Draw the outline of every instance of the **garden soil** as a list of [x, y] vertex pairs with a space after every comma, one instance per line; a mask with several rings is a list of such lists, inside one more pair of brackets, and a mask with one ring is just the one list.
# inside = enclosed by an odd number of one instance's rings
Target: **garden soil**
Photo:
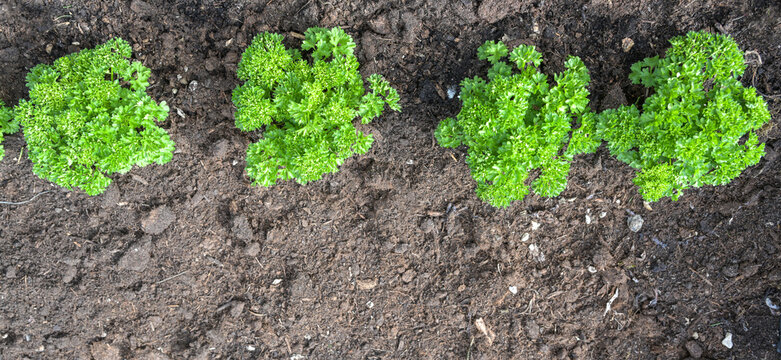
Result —
[[[207, 1], [4, 0], [0, 6], [0, 98], [11, 105], [26, 96], [25, 74], [32, 67], [119, 36], [131, 42], [135, 58], [153, 70], [151, 95], [172, 107], [164, 126], [178, 145], [172, 162], [113, 175], [113, 185], [100, 197], [58, 188], [34, 175], [21, 133], [5, 137], [6, 157], [0, 164], [0, 200], [25, 204], [0, 204], [0, 359], [685, 359], [777, 359], [779, 317], [768, 305], [781, 304], [781, 129], [781, 4], [771, 0], [639, 0], [551, 1], [491, 0], [323, 1], [317, 0]], [[647, 93], [627, 79], [631, 64], [648, 56], [663, 55], [668, 39], [691, 30], [731, 34], [746, 53], [748, 68], [742, 80], [766, 96], [774, 120], [760, 131], [768, 155], [727, 186], [690, 189], [675, 203], [668, 199], [645, 206], [632, 182], [634, 170], [610, 157], [605, 148], [575, 160], [566, 191], [554, 199], [532, 195], [506, 209], [495, 209], [477, 199], [463, 148], [447, 149], [437, 146], [432, 133], [440, 120], [458, 113], [461, 103], [453, 96], [462, 78], [484, 75], [488, 67], [476, 57], [477, 47], [488, 39], [537, 46], [544, 58], [543, 73], [559, 73], [568, 54], [580, 56], [591, 71], [591, 105], [600, 109], [638, 101]], [[287, 45], [298, 47], [303, 32], [310, 26], [341, 26], [355, 38], [362, 74], [381, 73], [401, 92], [403, 113], [388, 113], [360, 129], [375, 136], [370, 153], [348, 159], [339, 172], [304, 186], [289, 181], [269, 188], [252, 186], [244, 171], [246, 149], [261, 133], [243, 133], [234, 126], [231, 90], [237, 85], [236, 62], [255, 34], [266, 30], [283, 33]], [[645, 221], [638, 232], [629, 231], [628, 218], [636, 213]]]

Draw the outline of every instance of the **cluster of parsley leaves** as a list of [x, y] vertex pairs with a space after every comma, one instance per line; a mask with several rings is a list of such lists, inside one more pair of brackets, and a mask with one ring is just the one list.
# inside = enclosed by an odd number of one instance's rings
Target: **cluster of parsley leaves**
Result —
[[59, 58], [52, 65], [40, 64], [33, 68], [26, 77], [30, 100], [21, 100], [13, 112], [13, 117], [21, 124], [35, 174], [68, 189], [78, 187], [90, 195], [101, 194], [112, 181], [108, 176], [113, 173], [127, 173], [133, 165], [144, 166], [154, 163], [162, 164], [171, 161], [174, 145], [167, 132], [155, 123], [166, 119], [169, 109], [165, 102], [156, 103], [146, 92], [151, 71], [139, 62], [129, 60], [132, 54], [131, 46], [119, 37], [101, 45]]
[[756, 164], [764, 154], [764, 144], [759, 143], [756, 131], [770, 120], [770, 115], [765, 102], [753, 87], [744, 87], [739, 80], [745, 70], [744, 58], [735, 41], [730, 36], [703, 32], [691, 32], [686, 35], [673, 38], [664, 58], [654, 57], [645, 59], [633, 65], [630, 77], [631, 81], [653, 90], [653, 94], [646, 98], [640, 110], [634, 105], [607, 110], [598, 116], [596, 136], [606, 141], [611, 154], [639, 171], [634, 180], [645, 200], [655, 201], [668, 196], [676, 201], [685, 189], [705, 185], [720, 185], [727, 184], [749, 166]]
[[257, 35], [244, 53], [238, 66], [237, 77], [245, 82], [235, 89], [232, 97], [237, 109], [235, 116], [236, 126], [243, 131], [251, 131], [265, 127], [262, 138], [249, 146], [247, 157], [247, 173], [257, 185], [270, 186], [279, 181], [294, 179], [301, 184], [320, 179], [324, 174], [337, 171], [343, 161], [354, 154], [366, 154], [373, 141], [372, 135], [366, 135], [357, 130], [352, 121], [358, 116], [364, 125], [379, 116], [386, 104], [393, 110], [400, 111], [398, 93], [379, 75], [368, 76], [370, 92], [365, 92], [363, 79], [358, 71], [359, 63], [354, 53], [355, 43], [341, 28], [326, 29], [314, 27], [305, 31], [302, 51], [311, 50], [311, 64], [298, 49], [287, 49], [282, 42], [283, 35], [265, 32]]
[[19, 129], [19, 125], [18, 121], [14, 120], [13, 116], [13, 112], [11, 108], [6, 107], [4, 102], [0, 99], [0, 160], [2, 160], [4, 156], [4, 148], [2, 147], [2, 143], [4, 139], [4, 134], [11, 134], [17, 132]]
[[[478, 48], [478, 57], [493, 64], [488, 73], [488, 81], [480, 77], [464, 79], [461, 84], [462, 109], [456, 117], [443, 120], [436, 129], [435, 136], [440, 145], [446, 147], [468, 146], [468, 155], [466, 161], [477, 184], [477, 196], [496, 207], [506, 207], [516, 200], [522, 200], [529, 192], [526, 182], [533, 170], [540, 169], [538, 177], [531, 182], [532, 189], [541, 196], [554, 197], [565, 189], [571, 161], [575, 155], [596, 151], [601, 142], [593, 137], [595, 118], [589, 107], [587, 86], [590, 80], [589, 71], [578, 57], [570, 56], [566, 62], [564, 71], [554, 75], [555, 86], [549, 85], [548, 77], [538, 70], [543, 58], [533, 46], [521, 45], [511, 51], [501, 42], [488, 41]], [[504, 60], [507, 56], [512, 66]], [[573, 124], [579, 125], [573, 131]]]

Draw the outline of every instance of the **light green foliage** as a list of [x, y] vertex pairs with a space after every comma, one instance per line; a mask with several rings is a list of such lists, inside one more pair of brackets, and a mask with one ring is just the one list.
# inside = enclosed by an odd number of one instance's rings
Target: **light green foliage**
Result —
[[123, 39], [115, 38], [102, 45], [57, 59], [53, 65], [39, 64], [26, 76], [30, 99], [21, 101], [15, 109], [15, 116], [21, 123], [35, 174], [66, 188], [78, 187], [90, 195], [101, 194], [112, 181], [107, 176], [113, 173], [127, 173], [133, 165], [144, 166], [154, 163], [162, 164], [171, 161], [174, 145], [166, 131], [156, 125], [156, 121], [162, 121], [167, 117], [169, 109], [164, 101], [158, 104], [146, 92], [151, 71], [139, 62], [130, 62], [131, 48]]
[[648, 58], [633, 65], [630, 78], [633, 82], [654, 89], [653, 94], [646, 99], [640, 112], [634, 105], [605, 111], [598, 116], [597, 136], [607, 141], [610, 153], [640, 171], [634, 180], [645, 200], [654, 201], [667, 196], [677, 201], [683, 190], [692, 187], [727, 184], [749, 166], [756, 164], [764, 153], [764, 143], [759, 145], [756, 130], [771, 119], [766, 104], [753, 87], [745, 88], [737, 79], [743, 75], [745, 68], [743, 56], [736, 43], [728, 36], [691, 32], [685, 36], [673, 38], [665, 57]]
[[400, 111], [398, 93], [379, 75], [368, 76], [370, 92], [366, 93], [363, 80], [358, 71], [359, 62], [353, 53], [355, 45], [351, 37], [341, 29], [310, 28], [306, 31], [302, 49], [311, 51], [312, 63], [306, 61], [298, 50], [284, 48], [282, 34], [260, 33], [244, 53], [238, 67], [237, 76], [245, 82], [233, 91], [233, 101], [236, 106], [236, 126], [243, 131], [252, 131], [265, 126], [263, 138], [248, 147], [247, 172], [257, 185], [270, 186], [281, 180], [294, 179], [302, 184], [320, 179], [324, 174], [337, 171], [343, 161], [354, 154], [366, 154], [374, 139], [358, 131], [352, 121], [359, 116], [364, 124], [379, 116], [387, 103], [392, 110]]
[[2, 160], [4, 156], [4, 148], [2, 147], [2, 143], [4, 139], [4, 134], [11, 134], [17, 132], [19, 129], [19, 123], [13, 119], [13, 114], [11, 109], [5, 106], [5, 103], [0, 99], [0, 160]]
[[[591, 136], [594, 130], [594, 117], [588, 106], [588, 85], [590, 78], [587, 68], [578, 57], [569, 57], [565, 64], [566, 70], [554, 75], [555, 85], [551, 87], [546, 76], [536, 68], [542, 63], [542, 55], [532, 46], [521, 45], [510, 52], [502, 42], [488, 41], [478, 49], [478, 57], [491, 63], [487, 81], [479, 77], [462, 80], [461, 88], [462, 109], [455, 119], [449, 118], [441, 121], [435, 133], [440, 146], [455, 147], [463, 144], [469, 147], [466, 160], [477, 183], [477, 196], [497, 207], [509, 206], [512, 201], [523, 199], [529, 190], [525, 183], [532, 169], [541, 169], [540, 174], [530, 185], [538, 195], [549, 197], [557, 196], [565, 189], [571, 161], [575, 155], [594, 151], [601, 143]], [[516, 73], [512, 66], [502, 60], [509, 54], [509, 61], [520, 71]], [[581, 126], [573, 131], [573, 121]]]

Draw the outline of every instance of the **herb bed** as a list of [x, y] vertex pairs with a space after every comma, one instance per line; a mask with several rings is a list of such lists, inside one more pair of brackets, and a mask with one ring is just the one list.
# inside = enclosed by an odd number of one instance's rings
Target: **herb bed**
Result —
[[[773, 125], [759, 131], [768, 155], [727, 186], [690, 189], [675, 203], [666, 198], [645, 209], [629, 166], [611, 158], [606, 148], [575, 158], [565, 191], [552, 200], [532, 194], [507, 209], [496, 209], [478, 199], [462, 150], [439, 148], [433, 134], [440, 120], [457, 115], [461, 103], [447, 94], [462, 78], [485, 74], [489, 67], [474, 55], [485, 40], [502, 40], [510, 47], [533, 44], [545, 59], [540, 71], [550, 76], [562, 71], [568, 54], [579, 56], [589, 69], [591, 107], [601, 111], [645, 96], [645, 89], [627, 79], [631, 64], [667, 49], [668, 39], [694, 29], [732, 33], [749, 60], [745, 80], [765, 95], [781, 94], [778, 5], [761, 1], [693, 2], [674, 6], [655, 0], [626, 4], [603, 2], [509, 2], [516, 11], [497, 1], [408, 1], [404, 4], [356, 1], [339, 7], [316, 1], [244, 3], [228, 1], [33, 2], [11, 0], [0, 13], [0, 99], [11, 105], [26, 95], [24, 76], [31, 67], [104, 42], [109, 36], [121, 36], [132, 45], [134, 57], [152, 70], [150, 96], [171, 106], [168, 121], [161, 123], [177, 146], [172, 161], [116, 176], [104, 194], [94, 197], [53, 187], [33, 174], [20, 134], [4, 136], [5, 159], [0, 163], [0, 201], [22, 202], [51, 189], [25, 205], [0, 205], [0, 355], [4, 357], [166, 357], [305, 358], [625, 358], [682, 358], [700, 350], [711, 358], [774, 358], [778, 320], [763, 302], [766, 294], [775, 299], [780, 277], [779, 97], [767, 98]], [[268, 189], [251, 187], [242, 162], [258, 135], [236, 130], [230, 104], [238, 60], [254, 35], [263, 31], [283, 33], [287, 47], [298, 47], [307, 27], [340, 25], [355, 39], [362, 77], [379, 72], [400, 91], [403, 114], [390, 112], [357, 130], [375, 135], [368, 153], [346, 160], [339, 171], [304, 187], [289, 181]], [[644, 223], [638, 234], [628, 230], [628, 210], [643, 217]], [[478, 318], [496, 336], [490, 344], [476, 324]], [[732, 333], [733, 349], [721, 345], [726, 332]], [[617, 292], [608, 315], [604, 308]]]

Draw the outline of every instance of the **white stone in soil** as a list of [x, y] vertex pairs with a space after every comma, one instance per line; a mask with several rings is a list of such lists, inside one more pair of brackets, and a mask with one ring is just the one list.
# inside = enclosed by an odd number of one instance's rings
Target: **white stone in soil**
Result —
[[723, 345], [729, 349], [733, 348], [732, 335], [730, 332], [726, 332], [724, 339], [722, 341], [722, 345]]
[[639, 215], [632, 215], [627, 219], [627, 223], [630, 230], [635, 233], [641, 230], [642, 227], [644, 222], [643, 218]]

